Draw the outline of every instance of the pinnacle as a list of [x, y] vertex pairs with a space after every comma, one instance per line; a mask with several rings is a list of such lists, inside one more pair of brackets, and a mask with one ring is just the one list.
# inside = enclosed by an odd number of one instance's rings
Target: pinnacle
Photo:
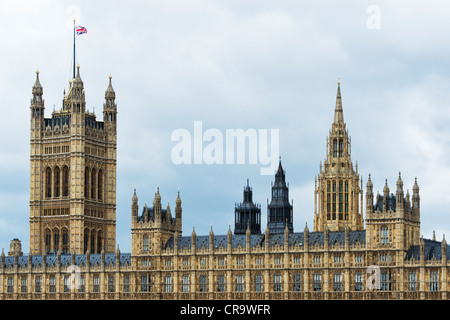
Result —
[[343, 113], [342, 102], [340, 86], [340, 79], [339, 77], [338, 84], [337, 93], [335, 110], [334, 123], [344, 123]]

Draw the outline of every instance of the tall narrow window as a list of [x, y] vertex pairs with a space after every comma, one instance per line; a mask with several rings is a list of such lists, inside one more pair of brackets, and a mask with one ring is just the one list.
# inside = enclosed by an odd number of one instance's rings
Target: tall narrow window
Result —
[[348, 200], [348, 181], [345, 181], [344, 198], [344, 206], [345, 220], [348, 220], [349, 205]]
[[97, 181], [98, 187], [98, 199], [101, 200], [103, 199], [103, 195], [102, 197], [103, 191], [103, 171], [101, 170], [99, 170], [98, 177], [98, 183]]
[[335, 220], [336, 220], [336, 202], [337, 198], [336, 191], [336, 181], [333, 181], [333, 189], [332, 206], [332, 219]]
[[172, 277], [171, 275], [167, 275], [165, 278], [165, 292], [169, 293], [172, 292]]
[[330, 220], [331, 218], [331, 184], [329, 180], [327, 183], [327, 220]]
[[335, 273], [334, 276], [334, 282], [333, 287], [334, 291], [338, 292], [342, 291], [342, 274], [340, 273]]
[[439, 275], [438, 271], [431, 271], [430, 274], [430, 291], [439, 291]]
[[282, 278], [281, 274], [275, 274], [274, 277], [274, 292], [279, 292], [281, 291], [282, 283]]
[[381, 230], [381, 243], [384, 244], [388, 244], [389, 242], [389, 235], [388, 228], [386, 227], [382, 227]]
[[100, 291], [100, 286], [99, 275], [94, 275], [93, 280], [93, 292], [96, 293]]
[[66, 197], [69, 195], [69, 170], [67, 166], [64, 166], [63, 169], [63, 196]]
[[262, 279], [263, 279], [261, 274], [256, 274], [255, 277], [255, 291], [258, 292], [262, 292], [263, 290], [263, 286]]
[[293, 277], [293, 291], [301, 291], [301, 274], [299, 273], [295, 273]]
[[343, 180], [339, 181], [339, 220], [343, 220], [343, 207], [344, 203], [343, 198]]
[[343, 139], [339, 139], [339, 157], [342, 158], [343, 156]]
[[84, 235], [84, 253], [86, 253], [89, 247], [89, 231], [86, 229], [85, 228]]
[[101, 253], [102, 249], [102, 245], [103, 239], [102, 231], [99, 231], [97, 235], [97, 253]]
[[85, 198], [88, 198], [89, 196], [89, 188], [90, 180], [89, 173], [89, 169], [87, 166], [85, 169], [85, 175], [84, 188]]
[[202, 274], [201, 276], [200, 274], [200, 286], [199, 288], [200, 292], [207, 292], [207, 276], [206, 274]]
[[114, 277], [113, 275], [108, 275], [108, 292], [111, 292], [109, 293], [115, 292]]
[[46, 194], [47, 198], [50, 198], [52, 194], [52, 178], [51, 169], [48, 167], [46, 170]]
[[222, 273], [221, 275], [218, 275], [217, 280], [218, 288], [217, 286], [217, 291], [220, 292], [224, 292], [225, 290], [225, 277]]
[[416, 271], [414, 270], [412, 271], [410, 271], [408, 277], [408, 287], [409, 291], [416, 291], [417, 289], [417, 278]]
[[363, 289], [363, 274], [361, 272], [357, 272], [356, 274], [355, 272], [355, 291], [362, 291]]
[[45, 247], [47, 252], [49, 252], [51, 249], [51, 233], [49, 229], [46, 229], [45, 234]]
[[183, 275], [182, 280], [182, 292], [186, 293], [189, 292], [189, 275]]
[[313, 290], [316, 291], [321, 291], [321, 274], [319, 273], [317, 273], [313, 275]]
[[337, 158], [335, 157], [337, 157], [338, 149], [337, 143], [337, 139], [334, 139], [333, 142], [333, 157]]
[[96, 177], [96, 171], [97, 170], [93, 169], [91, 175], [91, 198], [95, 198], [96, 187], [95, 183]]
[[95, 248], [95, 231], [93, 230], [91, 230], [90, 247], [91, 245], [90, 252], [92, 253], [96, 253]]
[[60, 238], [59, 230], [55, 229], [53, 233], [54, 233], [53, 240], [54, 238], [54, 242], [53, 251], [56, 252], [59, 250], [59, 240], [60, 242], [59, 236]]
[[68, 253], [69, 251], [69, 236], [68, 231], [65, 227], [63, 230], [62, 237], [62, 252], [64, 253]]
[[237, 275], [236, 278], [236, 292], [243, 292], [244, 288], [244, 282], [243, 275]]
[[144, 235], [143, 238], [143, 251], [149, 251], [149, 239], [148, 235]]
[[60, 195], [60, 179], [61, 181], [60, 173], [60, 169], [59, 167], [55, 167], [54, 172], [54, 195], [55, 197], [59, 197]]

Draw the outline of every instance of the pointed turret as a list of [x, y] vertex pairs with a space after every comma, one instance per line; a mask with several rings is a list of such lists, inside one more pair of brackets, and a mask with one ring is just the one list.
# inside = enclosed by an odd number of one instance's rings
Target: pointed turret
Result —
[[176, 200], [175, 215], [176, 225], [176, 229], [180, 234], [181, 236], [182, 230], [182, 210], [181, 203], [180, 192], [178, 188], [178, 194]]
[[113, 76], [109, 75], [109, 83], [107, 88], [105, 92], [105, 102], [103, 106], [103, 117], [106, 127], [110, 130], [115, 133], [116, 132], [117, 112], [117, 106], [115, 102], [115, 98], [116, 98], [115, 92], [112, 86], [112, 77]]
[[337, 91], [336, 102], [334, 118], [334, 123], [339, 124], [344, 123], [343, 110], [342, 106], [342, 102], [340, 86], [340, 78], [338, 78], [338, 86]]
[[292, 206], [289, 202], [289, 189], [286, 183], [285, 178], [285, 173], [282, 166], [280, 157], [278, 169], [275, 175], [275, 181], [272, 187], [272, 199], [268, 207], [267, 213], [268, 217], [268, 225], [271, 234], [276, 234], [274, 233], [283, 234], [286, 220], [288, 223], [289, 232], [293, 232], [293, 210]]
[[[44, 124], [44, 110], [43, 89], [40, 82], [39, 77], [39, 70], [36, 70], [36, 79], [34, 84], [32, 88], [32, 96], [30, 110], [31, 108], [32, 129], [42, 129]], [[40, 134], [36, 133], [37, 137]]]

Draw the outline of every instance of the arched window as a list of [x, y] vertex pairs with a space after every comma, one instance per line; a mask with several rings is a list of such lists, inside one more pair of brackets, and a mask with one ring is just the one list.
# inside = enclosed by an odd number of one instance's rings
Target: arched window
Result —
[[327, 220], [330, 220], [331, 218], [331, 182], [329, 181], [327, 181]]
[[56, 252], [59, 250], [60, 237], [59, 230], [55, 228], [53, 231], [53, 250], [51, 251]]
[[90, 235], [90, 248], [91, 246], [90, 251], [92, 253], [96, 253], [95, 248], [96, 233], [95, 230], [91, 230]]
[[54, 197], [59, 197], [60, 195], [60, 182], [61, 180], [60, 169], [57, 165], [54, 169]]
[[95, 199], [96, 187], [96, 172], [95, 167], [92, 171], [91, 176], [91, 198]]
[[98, 199], [101, 200], [103, 199], [103, 171], [100, 169], [98, 173], [98, 183], [97, 181], [98, 187]]
[[344, 203], [343, 198], [344, 200], [343, 191], [343, 182], [341, 179], [339, 182], [339, 220], [342, 220], [343, 218], [343, 201]]
[[69, 251], [69, 234], [67, 228], [63, 228], [62, 233], [62, 253], [68, 253]]
[[337, 191], [336, 185], [336, 181], [333, 181], [332, 184], [332, 219], [335, 220], [336, 220], [336, 209], [337, 195], [336, 191]]
[[45, 179], [46, 186], [45, 193], [46, 191], [46, 196], [47, 198], [51, 198], [52, 192], [52, 176], [51, 169], [49, 166], [46, 170], [46, 175], [45, 173], [46, 179]]
[[50, 252], [51, 246], [51, 231], [48, 229], [46, 229], [45, 232], [45, 250], [47, 253]]
[[103, 235], [101, 229], [99, 232], [98, 230], [97, 237], [97, 253], [101, 253], [102, 249], [102, 247]]
[[336, 159], [338, 152], [338, 146], [337, 139], [334, 139], [333, 142], [333, 157], [335, 157]]
[[89, 246], [89, 231], [90, 230], [86, 229], [84, 231], [84, 252], [85, 254], [88, 250]]
[[69, 196], [69, 170], [67, 166], [64, 166], [62, 171], [63, 187], [63, 196], [65, 197]]
[[89, 196], [89, 188], [90, 180], [89, 173], [90, 171], [88, 167], [86, 167], [85, 170], [85, 182], [84, 180], [85, 185], [84, 186], [85, 198], [88, 198]]

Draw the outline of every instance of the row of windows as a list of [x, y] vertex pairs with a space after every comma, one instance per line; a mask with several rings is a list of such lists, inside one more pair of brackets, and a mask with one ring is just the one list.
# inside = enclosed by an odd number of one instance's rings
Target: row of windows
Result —
[[67, 207], [63, 208], [49, 208], [43, 209], [43, 215], [46, 216], [54, 216], [65, 215], [69, 215], [70, 213], [70, 209]]
[[340, 220], [348, 220], [349, 204], [349, 185], [348, 181], [338, 180], [340, 181], [327, 181], [327, 205], [326, 209], [327, 215], [327, 220], [336, 220], [337, 218]]
[[[205, 257], [201, 257], [199, 261], [199, 266], [209, 266], [209, 259]], [[226, 257], [218, 257], [217, 262], [218, 266], [226, 266]], [[255, 257], [253, 261], [255, 265], [262, 265], [265, 260], [261, 257]], [[274, 257], [272, 262], [276, 265], [282, 265], [284, 260], [280, 257]], [[234, 261], [236, 265], [244, 265], [244, 257], [237, 257]], [[141, 266], [146, 266], [151, 267], [151, 260], [145, 259], [141, 259]], [[182, 267], [189, 267], [191, 263], [189, 258], [182, 259]], [[165, 267], [172, 267], [172, 260], [167, 258], [164, 262]], [[293, 257], [293, 264], [301, 264], [301, 257]]]
[[66, 153], [70, 152], [70, 146], [68, 145], [65, 145], [61, 146], [53, 146], [45, 147], [44, 150], [44, 154], [51, 154]]
[[[74, 282], [74, 277], [68, 275], [64, 277], [64, 292], [70, 292], [72, 287], [80, 293], [85, 292], [85, 279], [84, 275], [79, 275]], [[391, 276], [390, 272], [380, 272], [379, 285], [379, 290], [384, 291], [391, 291]], [[354, 274], [353, 287], [354, 291], [364, 291], [364, 286], [365, 274], [361, 272]], [[438, 271], [430, 271], [429, 291], [439, 291], [439, 276]], [[332, 276], [333, 291], [338, 292], [343, 291], [343, 278], [341, 273], [334, 273]], [[140, 279], [140, 292], [152, 292], [152, 287], [151, 279], [149, 275], [143, 275]], [[408, 291], [414, 292], [418, 290], [417, 281], [417, 271], [410, 271], [408, 274]], [[263, 292], [264, 288], [264, 278], [262, 274], [255, 274], [252, 285], [255, 292]], [[188, 293], [192, 289], [191, 278], [187, 274], [181, 276], [181, 292]], [[234, 277], [233, 285], [235, 292], [244, 292], [244, 277], [241, 273]], [[292, 276], [292, 291], [302, 291], [302, 276], [299, 272]], [[274, 292], [282, 292], [282, 274], [275, 274], [271, 284]], [[313, 291], [317, 292], [322, 291], [322, 286], [323, 282], [321, 273], [315, 273], [313, 276]], [[226, 291], [226, 275], [220, 274], [214, 284], [218, 292], [222, 292]], [[202, 273], [199, 277], [198, 288], [199, 292], [208, 292], [208, 276]], [[173, 292], [173, 282], [172, 275], [166, 275], [164, 278], [164, 292]], [[92, 292], [96, 293], [100, 291], [100, 279], [99, 275], [94, 275], [92, 279]], [[42, 280], [41, 276], [36, 276], [34, 280], [34, 292], [38, 293], [42, 292]], [[28, 278], [23, 276], [20, 280], [20, 293], [28, 293]], [[115, 277], [112, 275], [108, 275], [107, 292], [115, 292]], [[56, 280], [55, 276], [50, 276], [48, 283], [48, 292], [52, 293], [56, 292]], [[130, 292], [130, 276], [126, 274], [123, 277], [123, 292]], [[14, 293], [14, 277], [8, 277], [7, 282], [7, 293]]]
[[[56, 252], [60, 250], [64, 253], [69, 253], [69, 232], [67, 228], [64, 227], [60, 231], [57, 227], [51, 230], [47, 228], [45, 231], [45, 237], [44, 235], [45, 246], [47, 253], [52, 253]], [[84, 253], [89, 249], [91, 253], [100, 253], [102, 249], [103, 238], [103, 234], [101, 230], [99, 231], [85, 229], [84, 234]]]
[[[47, 199], [54, 198], [58, 198], [61, 196], [65, 197], [69, 196], [70, 172], [68, 166], [64, 165], [62, 168], [55, 166], [52, 170], [49, 166], [45, 170], [45, 196]], [[84, 193], [86, 198], [101, 200], [103, 199], [103, 187], [104, 181], [103, 172], [101, 169], [97, 171], [94, 167], [92, 170], [86, 167], [85, 174]]]
[[343, 139], [334, 139], [333, 142], [333, 157], [336, 158], [338, 158], [336, 157], [342, 158], [344, 154], [344, 143]]
[[[390, 262], [391, 260], [390, 255], [383, 254], [379, 256], [379, 262]], [[226, 266], [226, 257], [217, 257], [217, 265], [222, 266]], [[333, 261], [336, 265], [342, 263], [342, 255], [333, 255]], [[313, 264], [322, 264], [322, 256], [315, 255], [312, 260]], [[200, 266], [207, 266], [209, 263], [209, 259], [205, 257], [201, 257], [199, 261]], [[146, 267], [151, 267], [151, 260], [147, 259], [141, 259], [141, 266]], [[253, 261], [255, 265], [261, 265], [264, 263], [264, 259], [261, 257], [255, 257]], [[191, 263], [191, 259], [185, 257], [182, 261], [182, 267], [189, 267]], [[354, 263], [363, 263], [363, 255], [354, 255]], [[282, 265], [283, 261], [282, 257], [274, 257], [273, 260], [274, 265]], [[234, 261], [236, 265], [244, 265], [244, 257], [237, 257]], [[292, 258], [294, 264], [301, 264], [302, 260], [300, 256], [296, 256]], [[164, 262], [165, 267], [172, 267], [172, 260], [167, 258]]]
[[45, 173], [45, 194], [46, 198], [59, 197], [61, 196], [66, 197], [69, 195], [69, 169], [65, 164], [62, 168], [55, 166], [53, 170], [49, 167], [46, 168]]
[[103, 148], [97, 148], [85, 146], [85, 153], [88, 154], [96, 156], [103, 157], [105, 156], [105, 152]]

